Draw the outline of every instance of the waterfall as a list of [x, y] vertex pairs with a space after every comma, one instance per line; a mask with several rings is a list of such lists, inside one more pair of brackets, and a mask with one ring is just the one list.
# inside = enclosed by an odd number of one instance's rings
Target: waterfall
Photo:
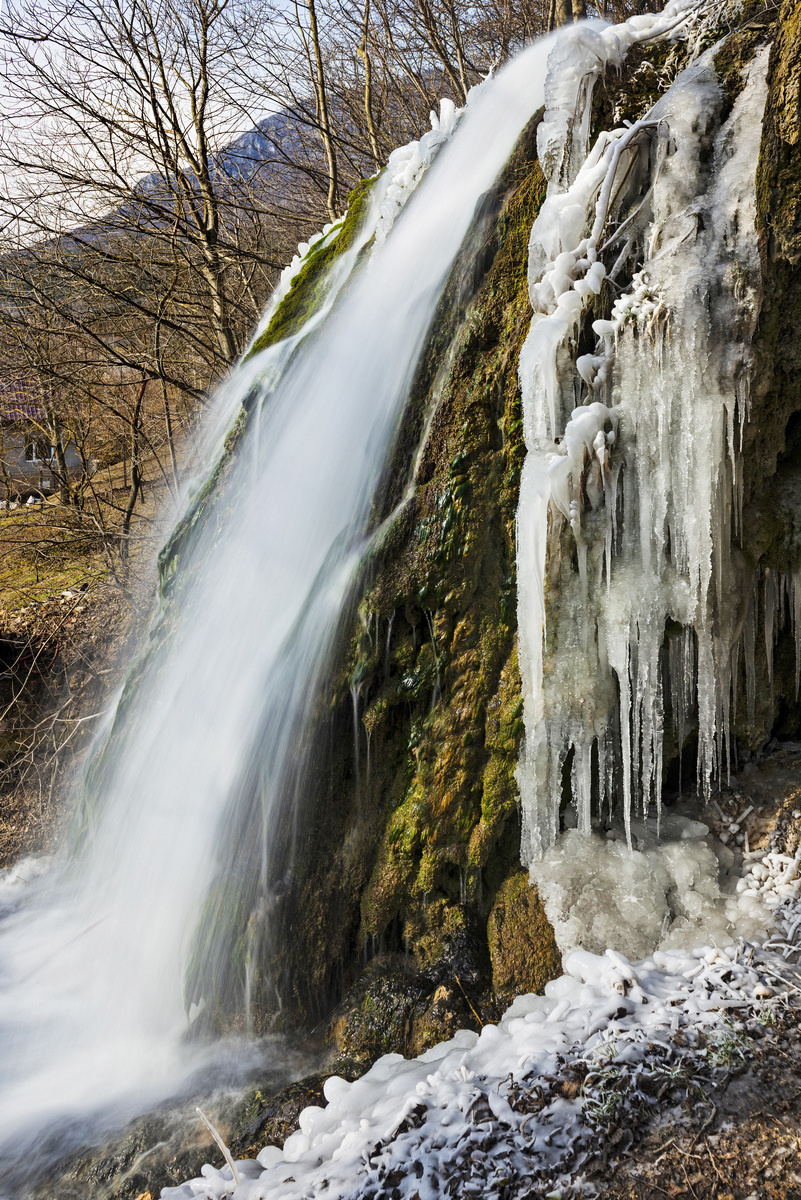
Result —
[[[82, 848], [23, 886], [13, 871], [0, 884], [0, 1131], [8, 1155], [34, 1154], [44, 1128], [78, 1129], [98, 1113], [113, 1121], [174, 1091], [204, 1057], [185, 1040], [184, 980], [189, 956], [205, 936], [202, 970], [225, 969], [216, 919], [226, 891], [241, 889], [252, 937], [243, 957], [243, 993], [252, 987], [253, 961], [291, 867], [291, 843], [276, 826], [296, 788], [305, 750], [304, 735], [340, 615], [369, 536], [370, 508], [443, 283], [483, 193], [494, 183], [524, 126], [542, 102], [548, 42], [536, 44], [473, 93], [449, 141], [456, 114], [437, 122], [433, 138], [395, 156], [394, 169], [377, 179], [361, 236], [329, 276], [327, 300], [298, 335], [248, 360], [226, 384], [207, 438], [209, 462], [219, 458], [225, 433], [246, 399], [251, 416], [211, 520], [186, 524], [178, 569], [179, 599], [169, 603], [124, 692], [107, 743], [97, 747], [87, 785], [89, 818]], [[377, 226], [380, 234], [366, 259], [363, 252]], [[263, 836], [252, 837], [254, 811]]]

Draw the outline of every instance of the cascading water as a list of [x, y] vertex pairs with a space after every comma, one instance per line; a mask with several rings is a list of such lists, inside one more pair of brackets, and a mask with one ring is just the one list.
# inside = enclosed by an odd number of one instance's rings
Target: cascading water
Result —
[[[203, 1056], [184, 1045], [184, 973], [200, 915], [214, 927], [215, 887], [243, 886], [257, 940], [282, 881], [271, 856], [277, 799], [292, 787], [307, 719], [349, 584], [364, 550], [371, 504], [443, 281], [469, 227], [480, 195], [493, 184], [524, 125], [542, 103], [547, 42], [529, 49], [473, 95], [452, 140], [443, 149], [389, 237], [386, 233], [448, 128], [395, 158], [395, 172], [379, 178], [361, 236], [327, 282], [331, 301], [350, 272], [348, 288], [338, 303], [327, 304], [296, 338], [248, 361], [228, 382], [209, 444], [211, 454], [246, 396], [253, 416], [227, 484], [227, 501], [182, 550], [180, 595], [121, 702], [115, 729], [92, 766], [89, 802], [95, 807], [78, 856], [22, 888], [11, 874], [3, 880], [0, 938], [0, 1133], [6, 1153], [23, 1158], [46, 1125], [84, 1122], [101, 1111], [112, 1121], [172, 1091]], [[257, 846], [237, 844], [229, 830], [242, 827], [241, 805], [255, 806], [264, 832]], [[381, 234], [367, 262], [351, 270], [377, 224]], [[204, 960], [214, 970], [221, 948], [210, 946]]]

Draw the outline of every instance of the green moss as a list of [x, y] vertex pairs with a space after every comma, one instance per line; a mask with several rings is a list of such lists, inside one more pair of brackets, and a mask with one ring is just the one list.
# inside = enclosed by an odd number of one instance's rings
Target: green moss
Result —
[[542, 993], [546, 983], [562, 974], [561, 960], [552, 929], [546, 917], [536, 889], [530, 885], [525, 871], [519, 868], [507, 878], [499, 889], [488, 920], [487, 935], [491, 959], [494, 990], [498, 996], [511, 999], [514, 995], [527, 992]]
[[[370, 596], [371, 608], [398, 607], [420, 613], [412, 628], [399, 629], [390, 649], [390, 678], [382, 690], [389, 714], [399, 702], [429, 706], [410, 725], [403, 795], [386, 824], [361, 908], [361, 938], [376, 937], [398, 919], [416, 955], [427, 960], [435, 953], [455, 902], [482, 895], [481, 872], [518, 802], [514, 773], [522, 721], [515, 639], [514, 523], [523, 446], [516, 359], [530, 319], [526, 272], [526, 249], [530, 228], [544, 194], [544, 179], [530, 156], [535, 126], [523, 154], [511, 164], [494, 234], [496, 252], [486, 278], [464, 321], [452, 373], [444, 385], [419, 474], [414, 519], [406, 522], [406, 540], [393, 547], [392, 561], [379, 564], [379, 579]], [[440, 693], [431, 706], [439, 668]]]
[[299, 332], [318, 307], [325, 278], [329, 268], [336, 259], [351, 247], [363, 224], [375, 178], [360, 182], [349, 194], [347, 214], [336, 236], [333, 232], [310, 249], [298, 274], [293, 280], [289, 291], [273, 316], [268, 327], [253, 344], [245, 357], [247, 361], [268, 347]]
[[801, 168], [799, 162], [798, 146], [801, 142], [801, 116], [799, 112], [799, 96], [801, 89], [801, 6], [797, 0], [785, 0], [781, 10], [779, 29], [771, 51], [769, 74], [770, 90], [756, 179], [758, 219], [763, 230], [765, 255], [774, 262], [782, 259], [794, 265], [801, 261]]
[[515, 774], [522, 731], [522, 701], [518, 662], [517, 641], [515, 637], [513, 649], [502, 671], [497, 691], [487, 705], [487, 719], [485, 729], [485, 745], [489, 755], [482, 779], [481, 816], [471, 835], [468, 860], [471, 866], [483, 867], [506, 822], [517, 806], [518, 792]]
[[346, 1001], [334, 1015], [329, 1032], [329, 1039], [334, 1041], [340, 1054], [357, 1063], [368, 1063], [387, 1053], [409, 1053], [411, 1028], [415, 1006], [422, 996], [422, 988], [403, 964], [379, 959], [371, 963], [349, 995]]
[[596, 90], [593, 97], [592, 130], [593, 139], [601, 129], [611, 129], [627, 121], [634, 122], [643, 118], [661, 96], [678, 71], [686, 52], [685, 44], [666, 41], [630, 49], [618, 78], [609, 77], [608, 86]]

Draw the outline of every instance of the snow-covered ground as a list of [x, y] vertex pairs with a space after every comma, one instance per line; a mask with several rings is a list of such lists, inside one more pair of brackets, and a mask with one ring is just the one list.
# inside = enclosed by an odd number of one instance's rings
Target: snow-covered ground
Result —
[[[681, 1105], [705, 1105], [709, 1089], [747, 1056], [749, 1024], [771, 1025], [778, 1010], [799, 996], [801, 943], [801, 851], [781, 853], [779, 835], [745, 856], [741, 870], [729, 872], [728, 893], [718, 897], [718, 915], [736, 919], [738, 911], [753, 933], [757, 910], [764, 914], [764, 934], [749, 942], [734, 937], [725, 944], [659, 950], [635, 963], [614, 949], [600, 955], [578, 950], [566, 955], [565, 975], [547, 985], [544, 996], [518, 996], [497, 1026], [486, 1025], [479, 1034], [465, 1031], [413, 1060], [387, 1054], [354, 1084], [333, 1076], [325, 1084], [326, 1107], [305, 1108], [298, 1129], [282, 1147], [265, 1147], [256, 1160], [243, 1160], [219, 1170], [207, 1165], [199, 1178], [162, 1191], [162, 1200], [289, 1200], [381, 1196], [430, 1198], [448, 1196], [597, 1196], [597, 1185], [582, 1176], [582, 1168], [603, 1142], [620, 1153], [654, 1115], [678, 1117]], [[734, 813], [722, 813], [714, 835], [696, 822], [695, 836], [709, 843], [737, 838], [747, 826], [734, 801]]]

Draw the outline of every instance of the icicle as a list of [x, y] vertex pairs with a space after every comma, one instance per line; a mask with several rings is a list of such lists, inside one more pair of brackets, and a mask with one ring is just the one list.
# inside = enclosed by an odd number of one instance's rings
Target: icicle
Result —
[[591, 833], [592, 755], [592, 743], [580, 742], [575, 747], [572, 768], [572, 781], [577, 813], [579, 831], [586, 834]]
[[630, 677], [630, 640], [627, 625], [622, 623], [608, 643], [608, 654], [609, 662], [617, 676], [620, 693], [620, 723], [621, 757], [623, 792], [623, 813], [627, 844], [631, 849], [631, 818], [633, 765], [632, 754], [632, 733], [631, 724], [633, 713], [632, 695]]
[[749, 722], [753, 723], [755, 719], [756, 691], [755, 651], [756, 641], [756, 620], [758, 604], [757, 583], [755, 578], [744, 627], [743, 636], [745, 667], [747, 715]]
[[426, 618], [428, 625], [431, 641], [432, 651], [435, 665], [436, 679], [435, 689], [432, 696], [431, 707], [435, 707], [441, 695], [441, 683], [439, 659], [437, 653], [434, 628], [432, 618], [430, 614], [426, 611]]
[[[677, 621], [684, 629], [679, 647], [669, 653], [673, 718], [681, 748], [693, 704], [698, 714], [698, 787], [705, 795], [730, 755], [731, 697], [737, 615], [731, 608], [740, 586], [731, 561], [732, 507], [741, 491], [735, 414], [747, 411], [747, 381], [759, 272], [755, 227], [754, 173], [766, 90], [767, 55], [761, 51], [725, 125], [714, 130], [721, 101], [720, 83], [704, 59], [685, 71], [645, 118], [626, 129], [601, 134], [581, 166], [573, 161], [584, 67], [581, 55], [591, 42], [573, 33], [574, 75], [546, 83], [546, 115], [538, 137], [550, 188], [530, 237], [529, 286], [534, 316], [519, 360], [526, 447], [518, 520], [519, 620], [526, 742], [518, 773], [524, 812], [524, 861], [530, 861], [557, 836], [562, 764], [570, 751], [579, 829], [591, 829], [586, 771], [596, 743], [599, 770], [609, 773], [608, 731], [619, 726], [624, 822], [630, 844], [633, 805], [645, 815], [653, 801], [659, 819], [663, 766], [662, 649], [666, 622]], [[554, 651], [544, 672], [544, 580], [549, 507], [573, 529], [578, 568], [575, 584], [563, 564], [552, 610]], [[629, 291], [616, 297], [609, 319], [595, 319], [596, 349], [572, 361], [584, 313], [603, 285], [607, 251], [615, 252], [613, 271], [632, 273]], [[753, 711], [753, 617], [744, 634], [749, 707]], [[565, 411], [577, 388], [606, 399]], [[567, 71], [566, 43], [554, 50], [549, 66]], [[733, 258], [746, 265], [741, 279], [729, 270]], [[640, 263], [629, 261], [643, 242], [648, 250]], [[701, 226], [697, 214], [702, 206], [710, 218]], [[591, 517], [603, 505], [607, 510], [600, 522]]]
[[354, 772], [356, 792], [358, 797], [360, 789], [360, 744], [359, 727], [360, 723], [359, 714], [359, 704], [361, 692], [361, 684], [351, 684], [350, 691], [352, 702], [353, 726], [354, 748]]
[[764, 632], [769, 685], [773, 687], [773, 661], [776, 632], [776, 613], [778, 597], [776, 574], [772, 569], [766, 567], [764, 575]]
[[394, 608], [388, 620], [385, 645], [384, 664], [384, 679], [387, 680], [389, 676], [389, 666], [392, 630], [395, 614]]

